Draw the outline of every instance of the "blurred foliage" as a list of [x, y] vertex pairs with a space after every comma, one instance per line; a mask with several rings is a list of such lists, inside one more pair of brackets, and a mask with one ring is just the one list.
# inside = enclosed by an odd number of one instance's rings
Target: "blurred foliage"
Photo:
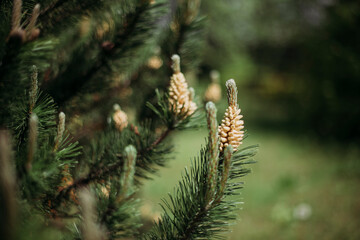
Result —
[[220, 69], [225, 78], [232, 77], [238, 80], [246, 90], [257, 96], [253, 101], [260, 101], [262, 106], [252, 112], [252, 119], [264, 126], [281, 128], [290, 131], [312, 133], [330, 140], [338, 140], [343, 142], [360, 141], [360, 126], [357, 124], [360, 118], [360, 109], [356, 107], [360, 100], [358, 92], [360, 88], [360, 35], [358, 28], [360, 21], [360, 5], [359, 1], [313, 0], [300, 1], [296, 0], [265, 0], [241, 1], [229, 0], [224, 2], [214, 1], [207, 1], [203, 3], [203, 10], [208, 16], [208, 29], [207, 49], [202, 67], [206, 71], [213, 68]]

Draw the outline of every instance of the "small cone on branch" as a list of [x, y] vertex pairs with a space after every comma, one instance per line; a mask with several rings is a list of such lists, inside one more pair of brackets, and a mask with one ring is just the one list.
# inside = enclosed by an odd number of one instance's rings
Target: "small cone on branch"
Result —
[[206, 102], [210, 101], [214, 102], [218, 102], [221, 98], [222, 94], [221, 93], [221, 87], [219, 84], [219, 76], [220, 76], [218, 71], [213, 70], [210, 74], [211, 82], [211, 83], [208, 87], [205, 93], [205, 95], [204, 97]]
[[116, 128], [120, 131], [122, 131], [126, 126], [127, 128], [128, 123], [128, 119], [127, 114], [123, 111], [121, 109], [119, 105], [117, 104], [115, 104], [114, 107], [115, 113], [114, 111], [113, 118], [113, 119], [115, 123]]
[[227, 145], [232, 145], [234, 153], [242, 143], [244, 132], [242, 129], [244, 128], [244, 121], [240, 119], [244, 116], [240, 115], [241, 110], [237, 104], [237, 88], [234, 80], [230, 78], [226, 83], [228, 98], [228, 102], [229, 106], [226, 110], [224, 117], [220, 126], [219, 127], [220, 146], [220, 150], [222, 153]]
[[192, 101], [194, 96], [189, 89], [187, 82], [184, 76], [180, 71], [180, 57], [177, 55], [173, 55], [172, 58], [173, 63], [172, 68], [174, 73], [171, 77], [170, 82], [169, 93], [169, 97], [170, 107], [176, 115], [182, 115], [186, 117], [192, 114], [197, 108], [196, 103]]

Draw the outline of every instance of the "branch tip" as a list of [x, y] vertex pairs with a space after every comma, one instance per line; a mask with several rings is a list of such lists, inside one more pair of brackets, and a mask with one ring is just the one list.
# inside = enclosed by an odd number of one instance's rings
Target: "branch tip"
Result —
[[227, 92], [228, 102], [229, 106], [237, 106], [237, 95], [238, 93], [236, 84], [234, 80], [235, 79], [230, 79], [226, 82]]
[[180, 64], [180, 56], [176, 54], [173, 54], [171, 58], [173, 62], [171, 67], [172, 67], [174, 73], [179, 73], [181, 71]]
[[32, 167], [32, 163], [33, 159], [36, 149], [37, 145], [38, 127], [38, 118], [36, 114], [34, 113], [32, 113], [29, 120], [29, 129], [28, 148], [28, 156], [26, 164], [26, 166], [25, 166], [27, 171], [30, 171]]

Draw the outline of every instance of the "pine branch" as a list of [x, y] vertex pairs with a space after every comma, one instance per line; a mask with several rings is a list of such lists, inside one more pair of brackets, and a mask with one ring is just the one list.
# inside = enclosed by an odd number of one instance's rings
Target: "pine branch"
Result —
[[[61, 72], [47, 83], [46, 87], [52, 96], [53, 96], [60, 106], [66, 101], [84, 89], [88, 87], [90, 83], [97, 86], [93, 91], [98, 91], [106, 88], [109, 79], [104, 79], [104, 76], [111, 76], [113, 72], [118, 72], [125, 76], [131, 76], [138, 67], [146, 61], [148, 53], [144, 49], [155, 43], [158, 27], [156, 22], [162, 15], [163, 4], [156, 4], [152, 7], [145, 1], [141, 1], [134, 8], [123, 12], [118, 2], [113, 6], [110, 4], [107, 11], [112, 18], [114, 26], [114, 34], [110, 33], [105, 37], [100, 39], [93, 36], [89, 37], [74, 50], [72, 58], [68, 63], [63, 64]], [[96, 34], [96, 27], [107, 21], [103, 16], [94, 14], [91, 19], [93, 27], [92, 31]], [[59, 88], [63, 88], [71, 83], [71, 91], [63, 91], [61, 95], [58, 94]], [[84, 56], [89, 55], [89, 49], [96, 58], [84, 59]], [[75, 64], [78, 64], [78, 72], [73, 69], [68, 67]], [[131, 67], [128, 63], [130, 58], [135, 60], [131, 60]]]
[[173, 129], [167, 128], [151, 145], [143, 151], [142, 151], [138, 154], [140, 158], [142, 154], [143, 155], [147, 152], [151, 151], [152, 150], [164, 140], [170, 133]]
[[162, 52], [167, 60], [171, 58], [172, 54], [176, 53], [182, 56], [184, 64], [188, 68], [192, 68], [196, 67], [199, 63], [199, 56], [201, 53], [202, 48], [201, 48], [204, 37], [204, 24], [203, 17], [197, 15], [200, 7], [200, 0], [184, 0], [178, 5], [171, 24], [170, 27], [165, 34], [162, 44]]
[[[169, 195], [169, 200], [163, 200], [164, 206], [163, 205], [164, 213], [161, 219], [154, 227], [151, 232], [143, 236], [144, 239], [208, 239], [218, 233], [227, 229], [230, 220], [236, 218], [233, 216], [238, 204], [233, 200], [229, 200], [225, 197], [229, 195], [236, 195], [238, 190], [242, 188], [242, 182], [237, 181], [231, 182], [228, 180], [237, 180], [250, 172], [250, 169], [244, 168], [245, 164], [253, 163], [252, 157], [256, 154], [257, 147], [249, 147], [232, 153], [236, 150], [229, 144], [222, 148], [219, 145], [219, 138], [224, 136], [223, 132], [219, 136], [216, 118], [216, 108], [214, 104], [210, 102], [206, 105], [209, 133], [208, 144], [200, 152], [200, 156], [194, 162], [189, 172], [186, 168], [185, 173], [173, 195]], [[229, 96], [236, 101], [235, 91], [230, 91]], [[242, 136], [234, 135], [232, 139], [236, 143]], [[236, 85], [232, 85], [232, 90], [236, 89]], [[219, 150], [223, 150], [223, 154], [219, 154]], [[238, 103], [231, 102], [233, 105]]]
[[[123, 163], [121, 160], [123, 157], [123, 155], [117, 154], [119, 161], [114, 164], [109, 166], [102, 169], [97, 169], [88, 174], [87, 176], [76, 180], [70, 185], [63, 189], [63, 190], [58, 194], [63, 196], [73, 189], [78, 187], [87, 185], [95, 181], [106, 178], [104, 177], [107, 176], [111, 176], [111, 175], [122, 167]], [[141, 159], [143, 156], [149, 154], [149, 152], [154, 150], [158, 145], [162, 143], [163, 140], [168, 136], [171, 131], [172, 130], [168, 129], [162, 133], [152, 144], [145, 149], [141, 150], [137, 153], [137, 158], [139, 158], [140, 160], [137, 162], [141, 162]], [[136, 164], [141, 166], [141, 163]]]

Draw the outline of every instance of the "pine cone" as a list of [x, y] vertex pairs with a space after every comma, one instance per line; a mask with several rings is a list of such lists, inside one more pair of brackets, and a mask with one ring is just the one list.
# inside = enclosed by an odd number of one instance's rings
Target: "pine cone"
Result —
[[176, 115], [184, 114], [185, 117], [191, 115], [197, 108], [197, 104], [192, 101], [192, 97], [190, 92], [188, 88], [188, 85], [184, 76], [180, 71], [180, 60], [179, 56], [175, 55], [172, 58], [174, 62], [173, 69], [174, 73], [171, 77], [170, 81], [169, 94], [169, 98], [170, 106], [173, 111]]
[[116, 105], [114, 107], [115, 111], [113, 115], [113, 119], [115, 123], [116, 128], [120, 131], [122, 131], [126, 126], [127, 128], [128, 122], [128, 118], [126, 113], [120, 109], [120, 106]]
[[223, 151], [225, 147], [231, 144], [235, 152], [239, 146], [242, 142], [244, 134], [243, 127], [244, 129], [244, 121], [240, 119], [242, 119], [243, 115], [240, 115], [241, 110], [237, 107], [237, 92], [236, 85], [233, 79], [227, 81], [226, 85], [228, 90], [228, 96], [229, 106], [226, 111], [224, 115], [225, 115], [219, 128], [220, 144], [220, 151]]
[[244, 116], [240, 115], [240, 109], [239, 109], [235, 106], [229, 106], [226, 111], [225, 114], [224, 118], [222, 121], [221, 125], [219, 126], [220, 144], [220, 151], [223, 151], [225, 147], [229, 145], [230, 144], [234, 147], [234, 151], [236, 151], [239, 145], [242, 144], [242, 140], [244, 135], [244, 131], [242, 131], [244, 122], [240, 119]]

